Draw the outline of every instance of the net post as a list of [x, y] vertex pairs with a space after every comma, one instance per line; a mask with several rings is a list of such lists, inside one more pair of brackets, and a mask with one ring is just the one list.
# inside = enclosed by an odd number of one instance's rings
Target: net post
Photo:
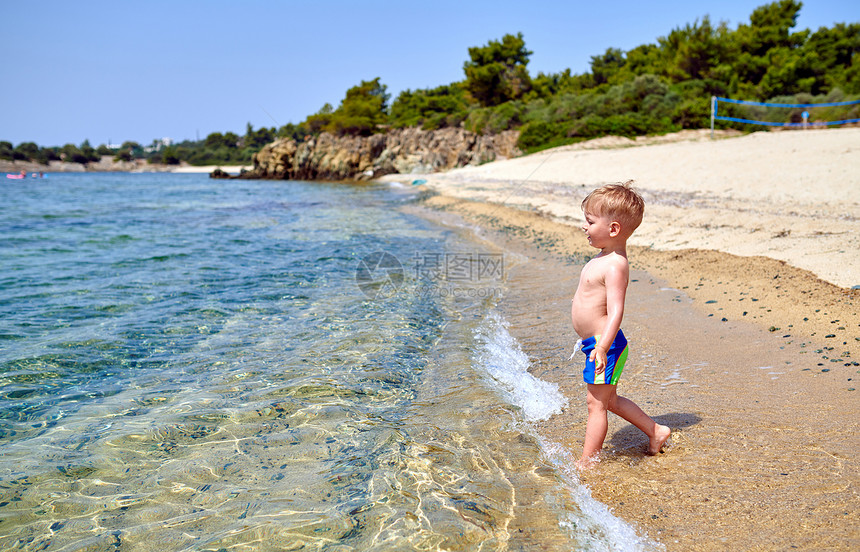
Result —
[[710, 122], [711, 138], [713, 141], [714, 135], [715, 110], [716, 96], [711, 96], [711, 113]]

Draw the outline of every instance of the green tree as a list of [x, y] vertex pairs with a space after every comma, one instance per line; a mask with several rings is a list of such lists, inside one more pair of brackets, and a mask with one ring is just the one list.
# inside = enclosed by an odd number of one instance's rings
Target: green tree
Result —
[[277, 137], [282, 138], [291, 138], [296, 141], [299, 142], [305, 139], [309, 132], [303, 124], [299, 124], [287, 123], [277, 130]]
[[288, 125], [280, 129], [279, 134], [289, 136], [299, 140], [308, 135], [316, 135], [323, 131], [341, 135], [369, 135], [382, 129], [387, 122], [388, 99], [387, 88], [378, 77], [370, 81], [363, 81], [358, 85], [349, 89], [336, 110], [328, 102], [316, 113], [309, 116], [297, 127]]
[[622, 50], [615, 48], [608, 48], [603, 55], [595, 56], [591, 56], [591, 68], [594, 81], [597, 85], [608, 83], [615, 74], [620, 72], [626, 62], [624, 54]]
[[391, 106], [389, 120], [392, 126], [399, 128], [413, 126], [421, 126], [428, 130], [459, 125], [467, 117], [469, 105], [463, 86], [458, 83], [448, 85], [444, 85], [436, 88], [412, 91], [408, 89], [401, 92]]
[[662, 74], [665, 63], [661, 58], [661, 50], [657, 45], [651, 44], [644, 44], [636, 47], [627, 52], [626, 51], [624, 68], [629, 76], [628, 78], [644, 74]]
[[466, 77], [466, 89], [477, 102], [486, 107], [498, 105], [522, 97], [531, 88], [531, 81], [527, 69], [530, 55], [534, 53], [526, 49], [522, 33], [516, 35], [506, 34], [501, 41], [492, 40], [484, 47], [469, 47], [470, 61], [464, 62], [464, 70]]
[[133, 157], [131, 153], [128, 149], [120, 149], [114, 157], [114, 161], [120, 161], [129, 162], [133, 160]]
[[70, 143], [63, 146], [60, 151], [60, 156], [61, 160], [68, 162], [85, 164], [89, 161], [87, 157], [76, 145]]
[[307, 117], [305, 121], [301, 125], [308, 134], [316, 135], [323, 131], [331, 122], [334, 109], [331, 104], [325, 103], [318, 112]]
[[366, 136], [375, 132], [387, 122], [387, 103], [389, 98], [386, 85], [380, 83], [380, 78], [378, 77], [370, 81], [364, 81], [348, 90], [340, 105], [332, 114], [331, 119], [325, 130], [338, 135], [359, 135]]
[[163, 164], [172, 165], [176, 165], [180, 164], [180, 160], [176, 153], [176, 149], [172, 146], [167, 146], [162, 150], [161, 155], [161, 160]]
[[[774, 58], [767, 55], [772, 49], [779, 48], [791, 50], [801, 45], [807, 37], [805, 33], [791, 33], [791, 29], [795, 26], [797, 15], [801, 8], [801, 3], [793, 0], [782, 0], [757, 7], [750, 16], [750, 24], [741, 24], [732, 35], [733, 43], [729, 46], [733, 59], [732, 65], [738, 77], [738, 91], [741, 95], [764, 99], [775, 90], [772, 81], [781, 79], [773, 76], [762, 90], [757, 87], [768, 71], [773, 68], [770, 65]], [[785, 61], [785, 57], [776, 55], [781, 61]]]
[[521, 98], [525, 101], [532, 101], [542, 99], [549, 99], [557, 95], [569, 92], [582, 92], [595, 86], [593, 76], [589, 73], [578, 75], [572, 74], [570, 69], [565, 69], [564, 71], [552, 74], [545, 74], [541, 72], [535, 77], [531, 77], [531, 90]]
[[13, 160], [14, 147], [11, 142], [5, 141], [0, 141], [0, 159]]
[[809, 90], [802, 90], [815, 94], [826, 93], [838, 87], [843, 87], [848, 93], [858, 93], [860, 89], [851, 85], [851, 77], [852, 65], [855, 69], [860, 68], [860, 23], [837, 23], [831, 28], [823, 27], [810, 35], [808, 39], [797, 51], [797, 79], [811, 79]]
[[38, 145], [32, 142], [24, 142], [17, 145], [12, 153], [14, 159], [20, 160], [40, 162], [46, 162], [46, 161]]
[[660, 72], [674, 82], [678, 82], [690, 79], [701, 79], [710, 77], [713, 68], [719, 65], [726, 56], [727, 45], [726, 41], [727, 31], [726, 24], [722, 23], [716, 27], [712, 26], [709, 17], [705, 16], [702, 20], [674, 29], [665, 37], [661, 37], [658, 41], [663, 59], [659, 66]]
[[53, 161], [60, 161], [59, 151], [59, 147], [46, 147], [42, 148], [42, 152], [48, 162]]
[[100, 157], [96, 150], [90, 144], [89, 140], [85, 139], [83, 143], [81, 144], [80, 149], [82, 156], [87, 160], [82, 162], [84, 163], [100, 161]]
[[237, 148], [240, 141], [240, 137], [236, 134], [232, 132], [228, 131], [223, 134], [224, 147], [231, 149]]
[[244, 148], [248, 148], [256, 151], [274, 140], [276, 133], [276, 128], [270, 128], [270, 129], [263, 127], [256, 131], [253, 128], [253, 127], [249, 121], [246, 128], [246, 133], [244, 137]]
[[226, 144], [225, 138], [223, 134], [219, 132], [210, 133], [205, 139], [204, 146], [208, 149], [216, 149], [225, 146]]
[[491, 107], [473, 109], [469, 114], [464, 124], [466, 129], [480, 134], [495, 134], [507, 130], [516, 128], [522, 124], [524, 115], [526, 111], [526, 103], [519, 101], [510, 101], [499, 105]]
[[758, 7], [751, 13], [749, 25], [742, 24], [738, 28], [736, 33], [741, 50], [760, 57], [765, 55], [771, 48], [780, 47], [797, 47], [805, 37], [791, 33], [791, 29], [795, 26], [797, 17], [802, 6], [801, 2], [793, 0], [780, 0]]

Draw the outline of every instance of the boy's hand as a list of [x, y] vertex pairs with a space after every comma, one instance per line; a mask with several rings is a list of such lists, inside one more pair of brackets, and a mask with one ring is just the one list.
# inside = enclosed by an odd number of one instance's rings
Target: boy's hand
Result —
[[593, 362], [595, 362], [595, 374], [602, 374], [606, 368], [607, 362], [607, 353], [598, 348], [596, 348], [590, 352], [589, 359]]

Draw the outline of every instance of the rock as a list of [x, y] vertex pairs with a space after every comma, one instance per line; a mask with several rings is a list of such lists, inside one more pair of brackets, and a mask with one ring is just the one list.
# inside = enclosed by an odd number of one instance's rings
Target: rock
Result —
[[232, 177], [225, 171], [220, 168], [216, 168], [215, 170], [210, 173], [209, 177], [215, 179], [228, 179]]
[[507, 131], [494, 135], [478, 135], [459, 128], [448, 128], [430, 131], [417, 128], [404, 128], [366, 137], [340, 136], [325, 133], [298, 143], [292, 139], [281, 139], [265, 146], [254, 156], [254, 169], [243, 174], [241, 178], [259, 178], [309, 180], [368, 180], [388, 174], [424, 174], [518, 156], [522, 152], [516, 147], [519, 131]]

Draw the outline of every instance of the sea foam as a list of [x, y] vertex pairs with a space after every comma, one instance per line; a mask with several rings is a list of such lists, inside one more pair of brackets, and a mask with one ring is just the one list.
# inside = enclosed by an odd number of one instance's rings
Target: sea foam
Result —
[[[479, 346], [472, 355], [477, 367], [483, 370], [491, 377], [499, 391], [508, 402], [520, 408], [527, 422], [542, 421], [562, 412], [569, 400], [560, 392], [558, 385], [537, 378], [528, 372], [530, 361], [520, 345], [508, 330], [508, 323], [497, 311], [491, 311], [476, 329], [475, 336]], [[569, 531], [585, 549], [612, 552], [640, 552], [664, 549], [662, 545], [638, 534], [633, 527], [613, 515], [608, 507], [593, 498], [588, 488], [580, 483], [574, 464], [575, 458], [566, 448], [543, 437], [534, 425], [526, 424], [526, 430], [535, 436], [540, 445], [546, 459], [555, 467], [566, 490], [579, 508], [579, 512], [570, 511], [567, 519], [560, 519], [560, 526]]]
[[508, 324], [498, 312], [491, 311], [476, 330], [475, 336], [480, 346], [474, 354], [474, 360], [497, 384], [504, 397], [512, 404], [521, 408], [526, 420], [531, 421], [545, 420], [555, 414], [559, 414], [567, 404], [567, 398], [560, 392], [558, 385], [538, 379], [528, 372], [529, 360], [519, 344], [508, 330]]

